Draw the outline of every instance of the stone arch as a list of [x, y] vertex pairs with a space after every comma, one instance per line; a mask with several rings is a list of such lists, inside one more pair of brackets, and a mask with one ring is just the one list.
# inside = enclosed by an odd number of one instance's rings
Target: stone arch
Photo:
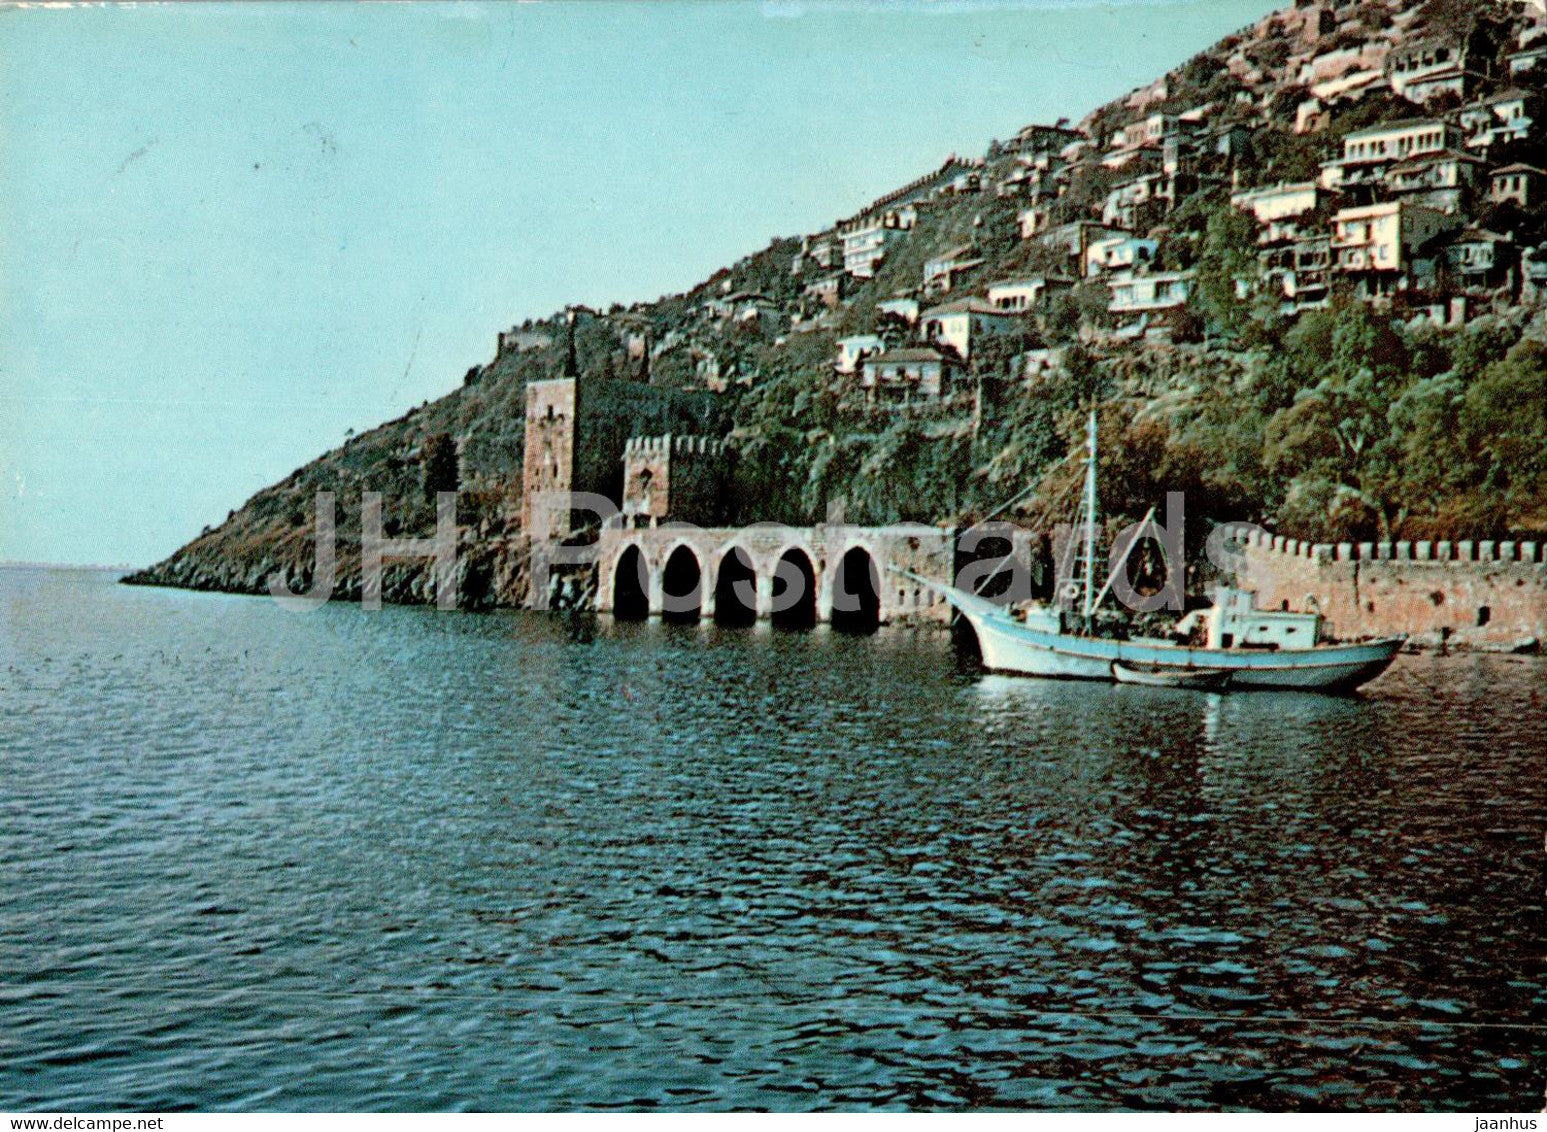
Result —
[[882, 579], [878, 556], [868, 544], [857, 542], [845, 547], [842, 554], [829, 567], [829, 591], [831, 606], [830, 621], [835, 628], [852, 631], [871, 631], [880, 624], [882, 607]]
[[677, 542], [664, 554], [659, 575], [659, 605], [663, 618], [671, 620], [697, 620], [702, 612], [704, 593], [704, 572], [698, 552], [687, 542]]
[[644, 555], [638, 543], [629, 543], [616, 558], [613, 565], [611, 584], [612, 588], [611, 605], [613, 617], [624, 620], [639, 620], [648, 616], [651, 576]]
[[818, 585], [816, 560], [809, 547], [797, 543], [785, 546], [774, 561], [771, 583], [771, 619], [777, 624], [787, 627], [811, 627], [818, 620]]
[[757, 614], [757, 572], [751, 552], [738, 544], [732, 544], [721, 551], [714, 573], [714, 619], [725, 624], [748, 625], [755, 621]]

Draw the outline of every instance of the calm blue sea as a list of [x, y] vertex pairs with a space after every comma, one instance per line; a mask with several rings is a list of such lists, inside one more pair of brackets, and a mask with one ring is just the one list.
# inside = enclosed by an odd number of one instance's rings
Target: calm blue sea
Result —
[[943, 635], [885, 631], [873, 636], [607, 624], [580, 636], [538, 616], [330, 606], [297, 616], [265, 600], [121, 587], [107, 573], [0, 569], [0, 1109], [1127, 1108], [1538, 1109], [1547, 1060], [1543, 835], [1547, 798], [1547, 663], [1518, 657], [1406, 657], [1360, 697], [1208, 693], [981, 678]]

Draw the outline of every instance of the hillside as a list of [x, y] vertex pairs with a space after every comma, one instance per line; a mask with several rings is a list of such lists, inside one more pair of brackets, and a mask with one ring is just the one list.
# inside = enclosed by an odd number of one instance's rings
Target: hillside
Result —
[[[837, 499], [853, 521], [968, 522], [1033, 484], [1062, 485], [1083, 405], [1099, 403], [1109, 459], [1102, 468], [1102, 500], [1113, 517], [1135, 518], [1169, 489], [1188, 492], [1189, 520], [1251, 519], [1306, 539], [1539, 536], [1547, 531], [1547, 316], [1547, 173], [1530, 164], [1540, 150], [1547, 21], [1537, 4], [1304, 0], [1226, 39], [1149, 85], [1070, 124], [1031, 125], [972, 159], [955, 159], [821, 232], [778, 240], [685, 293], [632, 307], [558, 314], [502, 333], [498, 353], [447, 396], [355, 437], [273, 486], [133, 581], [259, 593], [269, 573], [308, 577], [314, 492], [336, 493], [343, 593], [357, 592], [360, 492], [383, 492], [388, 535], [431, 533], [434, 489], [458, 486], [468, 604], [521, 602], [528, 546], [519, 524], [526, 382], [570, 371], [715, 393], [738, 458], [731, 492], [736, 519], [814, 522]], [[949, 379], [939, 395], [923, 395], [906, 375], [886, 388], [834, 361], [845, 338], [851, 351], [932, 350]], [[413, 564], [389, 570], [387, 600], [422, 599], [423, 575]], [[969, 326], [960, 340], [945, 329], [954, 304]]]

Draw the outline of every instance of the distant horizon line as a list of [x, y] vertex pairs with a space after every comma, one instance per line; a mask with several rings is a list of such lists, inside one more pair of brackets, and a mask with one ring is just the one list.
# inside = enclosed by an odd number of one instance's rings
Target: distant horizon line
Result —
[[88, 563], [53, 562], [0, 559], [0, 569], [40, 569], [63, 570], [87, 570], [103, 572], [136, 570], [142, 568], [133, 564], [125, 563], [112, 564]]

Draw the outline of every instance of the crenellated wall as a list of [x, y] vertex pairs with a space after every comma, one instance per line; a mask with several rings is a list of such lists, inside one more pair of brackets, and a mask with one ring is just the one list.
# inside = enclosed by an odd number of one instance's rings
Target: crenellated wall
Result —
[[1242, 585], [1258, 592], [1257, 608], [1321, 612], [1328, 633], [1339, 640], [1406, 633], [1419, 644], [1433, 646], [1442, 643], [1497, 647], [1547, 638], [1547, 545], [1529, 541], [1442, 541], [1316, 544], [1257, 532], [1245, 544]]
[[733, 454], [723, 440], [708, 436], [634, 436], [626, 442], [623, 459], [624, 473], [621, 507], [632, 525], [651, 525], [669, 520], [715, 526], [725, 521], [728, 477]]

